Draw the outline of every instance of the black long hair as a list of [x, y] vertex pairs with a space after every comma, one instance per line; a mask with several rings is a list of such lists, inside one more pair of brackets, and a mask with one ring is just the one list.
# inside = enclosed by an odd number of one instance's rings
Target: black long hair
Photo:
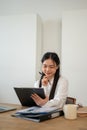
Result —
[[[42, 64], [45, 60], [50, 59], [52, 59], [54, 61], [58, 67], [58, 70], [57, 68], [56, 72], [54, 76], [54, 79], [51, 91], [50, 93], [49, 100], [54, 98], [54, 95], [57, 83], [59, 79], [60, 75], [60, 60], [57, 54], [53, 52], [48, 52], [44, 54], [41, 60]], [[43, 79], [44, 73], [42, 73], [42, 75], [40, 79], [39, 87], [43, 86], [42, 85], [41, 80]]]

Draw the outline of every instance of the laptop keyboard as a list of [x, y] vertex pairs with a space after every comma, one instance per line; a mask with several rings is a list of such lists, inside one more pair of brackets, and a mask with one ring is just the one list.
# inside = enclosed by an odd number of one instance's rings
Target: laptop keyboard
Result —
[[0, 112], [1, 112], [6, 109], [0, 108]]
[[0, 106], [0, 112], [4, 111], [5, 109], [6, 111], [6, 107], [4, 107]]
[[17, 108], [5, 106], [0, 106], [0, 112], [10, 111], [11, 110], [15, 110]]

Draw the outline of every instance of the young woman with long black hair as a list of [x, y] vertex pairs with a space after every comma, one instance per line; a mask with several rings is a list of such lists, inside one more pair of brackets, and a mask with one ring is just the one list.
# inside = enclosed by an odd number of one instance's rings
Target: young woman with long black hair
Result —
[[41, 75], [42, 73], [40, 80], [36, 81], [35, 85], [33, 86], [37, 88], [41, 87], [44, 88], [45, 93], [46, 97], [47, 98], [43, 99], [36, 94], [32, 94], [31, 98], [32, 96], [32, 98], [38, 106], [57, 106], [59, 108], [63, 107], [64, 103], [65, 104], [67, 96], [68, 96], [68, 83], [66, 79], [60, 75], [60, 60], [57, 54], [53, 52], [48, 52], [44, 54], [41, 61], [42, 63], [42, 70]]

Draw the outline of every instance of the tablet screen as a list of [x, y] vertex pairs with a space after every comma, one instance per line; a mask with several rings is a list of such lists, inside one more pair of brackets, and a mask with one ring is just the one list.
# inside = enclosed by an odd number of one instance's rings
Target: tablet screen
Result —
[[21, 87], [23, 88], [19, 87], [15, 87], [14, 89], [17, 95], [19, 100], [23, 106], [36, 106], [36, 104], [31, 97], [31, 94], [35, 93], [40, 96], [40, 97], [44, 99], [45, 97], [44, 89], [42, 88], [29, 88]]

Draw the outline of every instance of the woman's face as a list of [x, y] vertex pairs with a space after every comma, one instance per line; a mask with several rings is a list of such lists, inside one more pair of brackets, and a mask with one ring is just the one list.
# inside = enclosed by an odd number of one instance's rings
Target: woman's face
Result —
[[42, 71], [48, 78], [49, 79], [50, 79], [55, 75], [56, 71], [58, 68], [58, 67], [55, 62], [51, 59], [49, 59], [45, 60], [42, 64]]

